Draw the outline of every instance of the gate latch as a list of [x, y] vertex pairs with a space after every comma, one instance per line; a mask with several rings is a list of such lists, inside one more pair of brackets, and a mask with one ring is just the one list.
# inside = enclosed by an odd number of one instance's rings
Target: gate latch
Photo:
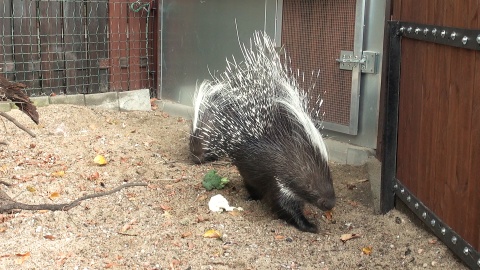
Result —
[[340, 63], [339, 68], [343, 70], [351, 70], [359, 64], [362, 73], [376, 73], [376, 60], [378, 53], [369, 51], [363, 51], [361, 57], [354, 55], [352, 51], [341, 51], [340, 59], [335, 60]]

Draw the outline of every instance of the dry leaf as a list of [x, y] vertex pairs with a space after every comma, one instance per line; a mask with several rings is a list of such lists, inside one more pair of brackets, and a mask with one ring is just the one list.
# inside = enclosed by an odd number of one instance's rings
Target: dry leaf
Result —
[[65, 175], [65, 171], [61, 170], [62, 171], [57, 171], [52, 173], [51, 176], [56, 177], [63, 177]]
[[181, 238], [185, 238], [190, 236], [193, 234], [190, 232], [186, 232], [182, 234], [181, 237]]
[[19, 254], [15, 254], [17, 257], [15, 261], [16, 264], [18, 265], [23, 264], [23, 262], [29, 258], [30, 258], [31, 253], [29, 252], [25, 252], [27, 253]]
[[326, 220], [331, 221], [332, 221], [333, 217], [333, 211], [331, 210], [327, 210], [329, 211], [326, 211], [323, 213], [326, 219]]
[[51, 200], [52, 200], [56, 199], [60, 197], [60, 193], [56, 192], [54, 192], [50, 194], [49, 197]]
[[106, 165], [108, 163], [106, 159], [103, 155], [97, 155], [94, 159], [94, 163], [100, 166]]
[[8, 229], [5, 227], [0, 227], [0, 233], [2, 233], [6, 231]]
[[236, 217], [237, 216], [241, 216], [242, 215], [241, 211], [233, 210], [234, 211], [229, 211], [228, 213], [233, 216]]
[[36, 189], [35, 188], [31, 186], [28, 186], [26, 187], [27, 191], [28, 191], [32, 193], [36, 192]]
[[207, 231], [206, 231], [203, 236], [205, 238], [211, 238], [220, 239], [222, 238], [222, 234], [216, 230], [212, 229], [211, 229]]
[[275, 240], [284, 240], [285, 238], [285, 236], [281, 235], [276, 235], [274, 236]]
[[367, 246], [367, 247], [362, 248], [362, 252], [367, 255], [370, 255], [372, 251], [372, 247], [371, 246]]
[[438, 240], [436, 239], [429, 239], [428, 242], [430, 244], [436, 244]]
[[105, 266], [105, 268], [112, 268], [119, 265], [117, 264], [119, 263], [113, 262], [109, 262], [111, 263], [107, 263]]
[[172, 207], [168, 206], [169, 205], [160, 204], [160, 208], [165, 211], [170, 210], [172, 210]]
[[93, 181], [99, 179], [100, 175], [98, 171], [96, 172], [95, 172], [91, 175], [87, 177], [87, 180]]
[[52, 235], [44, 235], [44, 238], [49, 240], [53, 240], [56, 238]]
[[359, 205], [358, 202], [350, 200], [348, 200], [348, 204], [350, 204], [352, 206], [357, 207]]
[[347, 241], [355, 238], [359, 238], [360, 236], [359, 234], [351, 233], [349, 234], [342, 234], [340, 239], [345, 243]]

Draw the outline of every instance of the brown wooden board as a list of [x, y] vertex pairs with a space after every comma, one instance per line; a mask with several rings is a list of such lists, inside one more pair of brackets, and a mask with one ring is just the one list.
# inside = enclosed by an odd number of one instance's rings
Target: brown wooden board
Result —
[[63, 18], [61, 2], [55, 1], [39, 1], [38, 5], [39, 23], [39, 31], [41, 64], [42, 82], [42, 88], [45, 93], [50, 94], [50, 93], [61, 94], [65, 93], [65, 69], [64, 54], [65, 50], [62, 38]]
[[128, 27], [130, 35], [128, 40], [129, 48], [128, 52], [129, 56], [128, 60], [129, 66], [129, 72], [130, 76], [129, 81], [130, 82], [129, 89], [134, 90], [148, 88], [148, 78], [146, 62], [147, 57], [146, 40], [147, 36], [146, 29], [147, 12], [142, 8], [136, 12], [136, 6], [129, 5], [128, 14]]
[[15, 81], [22, 82], [28, 86], [28, 92], [31, 96], [33, 94], [40, 95], [43, 93], [40, 82], [40, 61], [38, 51], [37, 19], [36, 10], [36, 1], [30, 0], [23, 1], [12, 1], [13, 23], [13, 31], [15, 71]]
[[[480, 250], [480, 153], [480, 115], [480, 52], [404, 38], [402, 42], [402, 51], [400, 84], [396, 178], [418, 198], [444, 222], [475, 248]], [[393, 18], [402, 21], [456, 27], [467, 29], [480, 29], [479, 14], [480, 2], [475, 0], [463, 1], [438, 1], [430, 0], [424, 1], [402, 0], [394, 2]]]
[[108, 37], [109, 26], [108, 21], [108, 0], [98, 0], [96, 1], [87, 1], [86, 4], [87, 28], [88, 52], [88, 71], [90, 82], [88, 86], [88, 93], [109, 92], [109, 80], [110, 62], [108, 59], [109, 44]]
[[110, 84], [110, 89], [114, 91], [125, 91], [129, 89], [129, 74], [128, 51], [129, 47], [127, 31], [128, 31], [128, 4], [121, 0], [109, 0], [109, 26], [110, 31], [109, 35], [110, 39]]
[[13, 40], [11, 27], [13, 18], [12, 17], [11, 0], [1, 0], [0, 3], [1, 8], [0, 9], [0, 74], [4, 75], [8, 80], [13, 81], [14, 79], [14, 74], [15, 68], [13, 60]]
[[85, 22], [83, 6], [85, 5], [80, 1], [63, 1], [63, 22], [65, 70], [66, 78], [66, 94], [86, 93], [87, 86], [89, 82], [87, 75], [87, 57], [86, 50], [87, 46], [85, 36]]

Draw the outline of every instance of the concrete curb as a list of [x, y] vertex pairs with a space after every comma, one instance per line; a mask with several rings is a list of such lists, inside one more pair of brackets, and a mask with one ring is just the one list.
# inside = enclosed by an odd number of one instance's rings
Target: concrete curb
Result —
[[[69, 104], [81, 106], [87, 106], [113, 110], [128, 111], [138, 110], [141, 111], [151, 111], [150, 98], [150, 93], [149, 89], [141, 89], [139, 90], [135, 90], [123, 92], [109, 92], [93, 94], [58, 95], [52, 96], [30, 97], [35, 106], [40, 107], [47, 106], [51, 104]], [[0, 111], [8, 111], [12, 108], [16, 108], [13, 102], [0, 102]]]

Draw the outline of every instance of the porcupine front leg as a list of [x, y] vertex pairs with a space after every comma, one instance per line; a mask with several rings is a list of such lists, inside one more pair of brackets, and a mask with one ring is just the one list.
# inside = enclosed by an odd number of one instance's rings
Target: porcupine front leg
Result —
[[279, 193], [274, 197], [278, 198], [273, 202], [274, 211], [278, 214], [279, 218], [283, 219], [297, 228], [302, 231], [314, 233], [318, 232], [318, 229], [316, 225], [312, 223], [304, 216], [303, 212], [304, 204], [303, 200], [298, 199], [294, 193], [290, 191], [281, 184], [278, 185], [280, 186]]
[[285, 220], [289, 223], [293, 225], [300, 230], [306, 232], [317, 233], [318, 229], [316, 225], [307, 220], [303, 213], [303, 207], [304, 203], [300, 201], [292, 200], [286, 201], [282, 199], [277, 206], [276, 212], [280, 218]]

